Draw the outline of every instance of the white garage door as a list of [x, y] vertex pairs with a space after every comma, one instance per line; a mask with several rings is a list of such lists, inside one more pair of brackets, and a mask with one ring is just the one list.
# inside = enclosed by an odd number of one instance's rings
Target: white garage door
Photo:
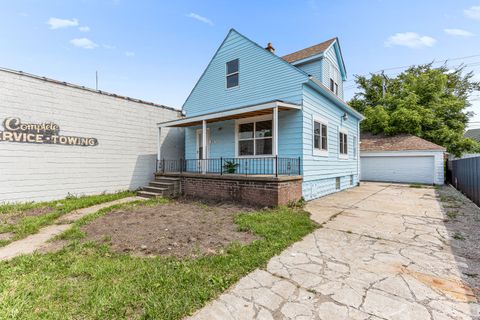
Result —
[[394, 182], [413, 183], [434, 184], [434, 156], [365, 156], [361, 158], [361, 179], [368, 181], [383, 181]]

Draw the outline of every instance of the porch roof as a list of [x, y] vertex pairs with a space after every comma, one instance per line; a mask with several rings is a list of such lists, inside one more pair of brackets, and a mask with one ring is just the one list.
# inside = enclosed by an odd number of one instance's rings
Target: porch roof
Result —
[[246, 118], [256, 116], [268, 114], [272, 113], [272, 108], [278, 108], [278, 110], [290, 110], [295, 109], [300, 110], [301, 106], [296, 104], [288, 103], [278, 100], [272, 101], [254, 105], [250, 105], [237, 108], [231, 109], [190, 117], [186, 117], [178, 120], [174, 120], [160, 123], [156, 123], [158, 127], [183, 127], [201, 125], [204, 120], [209, 123], [234, 119]]

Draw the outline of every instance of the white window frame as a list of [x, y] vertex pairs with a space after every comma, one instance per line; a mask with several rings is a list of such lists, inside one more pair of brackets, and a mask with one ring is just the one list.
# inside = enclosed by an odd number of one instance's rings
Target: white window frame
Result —
[[335, 189], [337, 190], [341, 190], [341, 177], [336, 177], [335, 180]]
[[352, 150], [353, 154], [353, 157], [355, 160], [358, 159], [358, 140], [356, 135], [353, 135], [352, 138], [353, 146]]
[[[318, 156], [327, 157], [329, 156], [329, 146], [328, 148], [329, 140], [328, 135], [329, 129], [328, 120], [325, 119], [317, 116], [312, 117], [312, 153], [314, 156]], [[315, 148], [315, 122], [319, 123], [321, 125], [325, 125], [327, 128], [327, 150]], [[320, 130], [320, 147], [322, 143], [321, 127]]]
[[340, 76], [339, 71], [333, 62], [331, 62], [328, 58], [329, 70], [329, 77], [332, 82], [333, 80], [333, 89], [331, 86], [331, 82], [329, 83], [329, 87], [330, 91], [334, 93], [337, 96], [339, 96], [339, 88]]
[[[239, 86], [240, 80], [239, 75], [240, 67], [240, 63], [239, 58], [235, 58], [237, 59], [228, 60], [230, 61], [225, 62], [225, 88], [227, 89], [231, 89], [238, 88]], [[236, 61], [234, 60], [238, 60], [238, 69], [236, 72], [228, 73], [228, 66], [227, 66], [229, 62]], [[238, 82], [236, 86], [228, 87], [228, 80], [227, 80], [229, 76], [236, 75], [234, 74], [238, 74]]]
[[[338, 149], [339, 159], [348, 159], [349, 157], [349, 153], [348, 155], [349, 150], [348, 145], [348, 138], [349, 136], [348, 131], [347, 129], [342, 127], [343, 128], [339, 128], [338, 135], [337, 134], [338, 142]], [[348, 137], [346, 138], [347, 146], [347, 154], [341, 153], [340, 144], [341, 146], [340, 139], [340, 133], [344, 134]]]
[[[275, 137], [273, 133], [273, 115], [271, 114], [269, 115], [259, 116], [247, 118], [239, 119], [235, 121], [235, 158], [260, 158], [273, 157], [275, 152], [274, 148], [276, 142]], [[239, 125], [246, 123], [254, 123], [268, 120], [272, 120], [272, 154], [264, 155], [255, 155], [256, 151], [255, 134], [255, 124], [254, 127], [254, 136], [252, 139], [254, 142], [254, 155], [239, 155]], [[264, 139], [263, 137], [258, 139]]]

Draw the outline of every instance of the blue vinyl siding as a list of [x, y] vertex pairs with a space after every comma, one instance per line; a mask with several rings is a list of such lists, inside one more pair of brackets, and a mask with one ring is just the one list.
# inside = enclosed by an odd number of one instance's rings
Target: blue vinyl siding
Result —
[[[302, 153], [301, 138], [303, 117], [301, 110], [293, 110], [289, 111], [279, 111], [279, 121], [278, 125], [279, 147], [278, 153], [280, 157], [290, 157], [295, 158], [300, 157]], [[225, 121], [206, 124], [210, 132], [210, 149], [209, 158], [231, 157], [235, 157], [235, 120], [229, 120]], [[196, 151], [197, 149], [196, 142], [196, 133], [197, 129], [201, 129], [201, 126], [195, 126], [185, 128], [185, 153], [186, 159], [197, 159]]]
[[[183, 110], [187, 116], [194, 116], [274, 100], [280, 100], [300, 104], [302, 99], [302, 83], [307, 81], [307, 75], [253, 42], [232, 29], [218, 50], [183, 106]], [[234, 88], [226, 89], [225, 63], [234, 59], [239, 59], [239, 86]]]
[[322, 60], [324, 59], [319, 59], [314, 61], [298, 65], [295, 66], [308, 74], [313, 76], [319, 80], [320, 81], [322, 81], [322, 71], [323, 73], [322, 66]]
[[[322, 77], [317, 79], [320, 79], [324, 85], [328, 88], [330, 88], [330, 78], [334, 79], [338, 86], [338, 96], [343, 100], [343, 82], [340, 69], [339, 62], [337, 55], [335, 51], [335, 46], [331, 46], [324, 54], [325, 58], [322, 61]], [[332, 66], [337, 72], [332, 73]]]
[[[341, 177], [341, 189], [345, 188], [350, 186], [350, 175], [354, 175], [354, 181], [358, 181], [358, 147], [357, 150], [357, 159], [354, 159], [353, 152], [353, 136], [358, 137], [358, 120], [353, 114], [349, 114], [347, 122], [341, 119], [344, 112], [325, 97], [313, 89], [305, 85], [303, 97], [303, 185], [303, 195], [308, 200], [336, 191], [335, 186], [335, 177]], [[312, 125], [314, 116], [320, 117], [328, 121], [328, 157], [319, 156], [313, 155], [313, 130]], [[348, 130], [348, 160], [340, 159], [339, 154], [339, 129], [342, 127]]]

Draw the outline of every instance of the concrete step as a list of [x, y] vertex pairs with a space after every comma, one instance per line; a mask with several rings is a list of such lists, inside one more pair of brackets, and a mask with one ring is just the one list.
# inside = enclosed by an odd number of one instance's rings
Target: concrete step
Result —
[[162, 180], [168, 182], [166, 181], [172, 182], [176, 181], [180, 182], [180, 178], [176, 177], [163, 176], [162, 174], [157, 174], [159, 173], [155, 174], [155, 180], [158, 181]]
[[163, 176], [157, 173], [155, 175], [155, 180], [149, 182], [149, 185], [142, 187], [138, 194], [138, 196], [152, 198], [150, 197], [173, 196], [177, 195], [181, 193], [181, 179], [177, 177], [173, 177]]
[[149, 185], [153, 187], [166, 188], [174, 188], [175, 186], [175, 182], [165, 182], [154, 180], [149, 183]]
[[137, 196], [145, 198], [151, 198], [160, 197], [163, 195], [157, 193], [145, 191], [142, 190], [137, 192]]
[[147, 186], [143, 187], [142, 186], [142, 191], [152, 192], [153, 193], [157, 193], [161, 195], [167, 195], [165, 194], [171, 193], [171, 189], [163, 187]]

